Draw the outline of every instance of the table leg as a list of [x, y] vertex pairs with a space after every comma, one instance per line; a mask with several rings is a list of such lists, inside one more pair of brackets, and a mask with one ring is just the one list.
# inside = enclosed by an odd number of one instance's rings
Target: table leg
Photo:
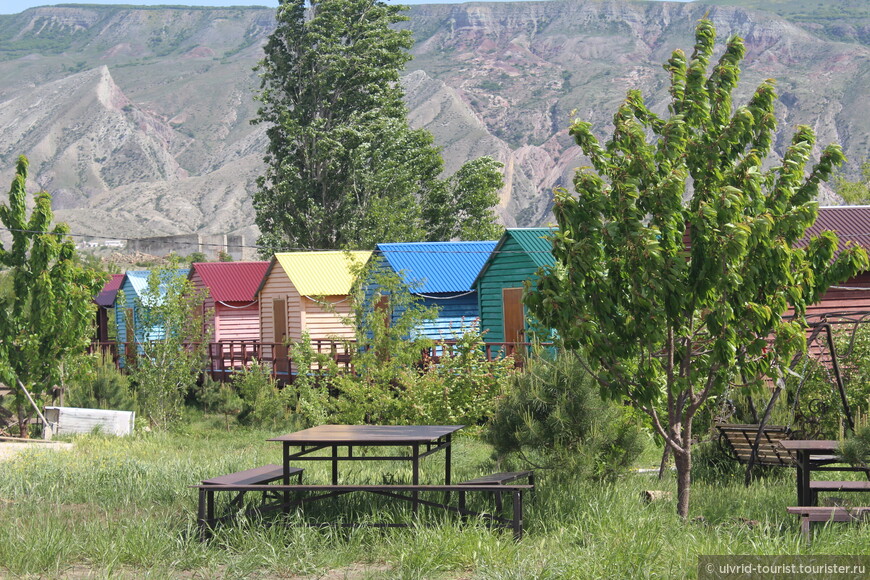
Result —
[[199, 496], [197, 520], [199, 535], [199, 539], [204, 542], [209, 536], [210, 527], [211, 523], [208, 518], [207, 511], [207, 491], [201, 487], [199, 490]]
[[[282, 483], [285, 485], [289, 485], [290, 481], [289, 477], [290, 467], [290, 458], [289, 460], [290, 451], [289, 444], [283, 444], [283, 474]], [[289, 513], [290, 495], [290, 491], [286, 489], [283, 493], [282, 510], [285, 513]]]
[[798, 504], [801, 506], [808, 506], [812, 504], [811, 500], [809, 487], [810, 475], [810, 452], [806, 450], [798, 451], [798, 464], [797, 468], [798, 490]]
[[[445, 441], [445, 485], [450, 485], [451, 481], [452, 450], [452, 434], [447, 434]], [[448, 504], [450, 500], [450, 491], [445, 491], [444, 498], [444, 503]]]
[[522, 539], [523, 531], [522, 506], [522, 490], [514, 490], [513, 495], [513, 511], [512, 526], [514, 534], [514, 538], [518, 540]]
[[446, 435], [445, 460], [445, 485], [450, 485], [451, 481], [451, 467], [452, 451], [451, 434]]
[[[419, 459], [420, 451], [419, 444], [414, 444], [412, 450], [412, 485], [419, 485], [419, 466], [420, 462]], [[414, 491], [412, 494], [412, 511], [416, 514], [418, 510], [418, 492]]]
[[334, 444], [331, 449], [332, 451], [332, 484], [337, 486], [338, 482], [338, 447]]

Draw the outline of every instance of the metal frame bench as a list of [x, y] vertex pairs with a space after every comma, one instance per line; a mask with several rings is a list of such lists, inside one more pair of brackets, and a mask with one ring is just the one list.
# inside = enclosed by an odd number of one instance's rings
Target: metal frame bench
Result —
[[803, 506], [801, 507], [787, 507], [787, 512], [791, 514], [798, 515], [801, 519], [801, 531], [808, 541], [811, 537], [811, 523], [839, 522], [848, 522], [866, 520], [870, 515], [870, 507], [831, 507]]
[[[296, 500], [288, 502], [279, 502], [265, 507], [263, 512], [282, 508], [285, 512], [294, 507], [300, 507], [304, 504], [353, 492], [368, 492], [421, 505], [438, 508], [457, 513], [465, 519], [471, 516], [481, 518], [495, 524], [512, 530], [515, 538], [519, 540], [523, 533], [523, 492], [533, 490], [533, 485], [478, 484], [466, 485], [462, 484], [444, 485], [359, 485], [259, 484], [228, 484], [214, 485], [204, 484], [191, 487], [198, 489], [199, 496], [197, 521], [201, 540], [209, 538], [215, 524], [227, 518], [215, 518], [214, 507], [214, 493], [221, 491], [241, 493], [261, 491], [269, 493], [279, 500], [285, 495], [296, 494], [300, 496]], [[456, 507], [443, 503], [421, 499], [418, 494], [429, 492], [469, 492], [467, 491], [509, 493], [513, 496], [511, 515], [505, 518], [501, 512], [495, 513], [478, 512], [468, 509], [464, 506]], [[406, 526], [409, 524], [383, 524], [391, 527]]]
[[[531, 471], [518, 471], [514, 472], [501, 472], [484, 476], [461, 482], [460, 485], [504, 485], [522, 479], [526, 479], [529, 485], [534, 486], [534, 473]], [[503, 509], [502, 491], [495, 491], [496, 510], [500, 513]], [[466, 503], [466, 498], [464, 490], [459, 493], [459, 508], [464, 510]]]
[[[228, 486], [263, 485], [284, 479], [285, 475], [282, 466], [271, 464], [267, 465], [215, 477], [202, 481], [202, 485], [224, 489]], [[262, 497], [260, 507], [262, 509], [268, 506], [267, 501], [271, 499], [279, 503], [281, 499], [271, 490], [262, 490]], [[302, 483], [303, 468], [291, 467], [285, 483], [289, 483], [289, 477], [296, 476], [298, 484]], [[234, 508], [240, 506], [247, 491], [239, 490], [236, 495], [230, 502], [228, 508]], [[208, 505], [199, 508], [206, 509], [214, 517], [215, 508], [214, 501], [214, 494], [207, 494]], [[219, 519], [228, 519], [233, 514], [228, 514]]]

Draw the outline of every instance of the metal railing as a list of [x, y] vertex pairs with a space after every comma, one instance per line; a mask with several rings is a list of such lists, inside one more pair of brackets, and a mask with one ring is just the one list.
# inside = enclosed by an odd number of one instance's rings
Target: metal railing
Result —
[[[233, 374], [249, 368], [255, 361], [268, 368], [275, 379], [288, 382], [298, 370], [298, 361], [292, 356], [290, 348], [282, 343], [265, 343], [256, 341], [231, 340], [208, 343], [206, 351], [206, 359], [203, 371], [214, 380], [224, 382], [230, 380]], [[342, 372], [353, 372], [352, 359], [358, 347], [355, 340], [311, 339], [310, 344], [315, 355], [309, 369], [314, 372], [325, 369], [327, 359]], [[531, 353], [535, 345], [529, 342], [493, 342], [480, 345], [487, 362], [512, 357], [516, 367], [521, 368]], [[134, 364], [141, 350], [134, 342], [91, 342], [88, 353], [101, 352], [110, 357], [117, 369], [122, 370]], [[458, 342], [454, 340], [444, 340], [422, 350], [420, 367], [425, 368], [429, 365], [438, 364], [442, 358], [456, 356]], [[544, 343], [539, 346], [552, 347], [552, 343]], [[191, 344], [186, 347], [199, 346]]]

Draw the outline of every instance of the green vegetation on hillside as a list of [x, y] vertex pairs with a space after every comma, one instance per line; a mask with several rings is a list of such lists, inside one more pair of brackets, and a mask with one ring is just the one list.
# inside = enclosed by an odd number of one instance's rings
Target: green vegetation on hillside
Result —
[[735, 6], [764, 11], [779, 15], [810, 30], [814, 34], [834, 40], [846, 42], [858, 42], [865, 45], [870, 45], [870, 3], [865, 0], [838, 0], [830, 1], [808, 0], [710, 0], [706, 3], [724, 6]]

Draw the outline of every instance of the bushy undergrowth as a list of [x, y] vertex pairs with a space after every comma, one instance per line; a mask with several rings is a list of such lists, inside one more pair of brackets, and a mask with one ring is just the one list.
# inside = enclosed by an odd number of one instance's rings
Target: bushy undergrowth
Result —
[[863, 425], [856, 428], [856, 432], [845, 440], [841, 446], [841, 455], [843, 460], [854, 466], [859, 467], [867, 468], [870, 463], [870, 425]]
[[518, 455], [527, 463], [583, 476], [606, 478], [622, 473], [642, 452], [645, 439], [632, 408], [600, 398], [597, 386], [585, 370], [577, 354], [565, 353], [552, 360], [538, 358], [531, 360], [522, 373], [515, 375], [509, 383], [505, 396], [499, 403], [486, 436], [500, 455]]
[[70, 383], [66, 396], [65, 405], [72, 407], [124, 410], [136, 410], [135, 394], [131, 390], [128, 377], [117, 370], [110, 356], [100, 354], [82, 358], [78, 365], [78, 370]]

